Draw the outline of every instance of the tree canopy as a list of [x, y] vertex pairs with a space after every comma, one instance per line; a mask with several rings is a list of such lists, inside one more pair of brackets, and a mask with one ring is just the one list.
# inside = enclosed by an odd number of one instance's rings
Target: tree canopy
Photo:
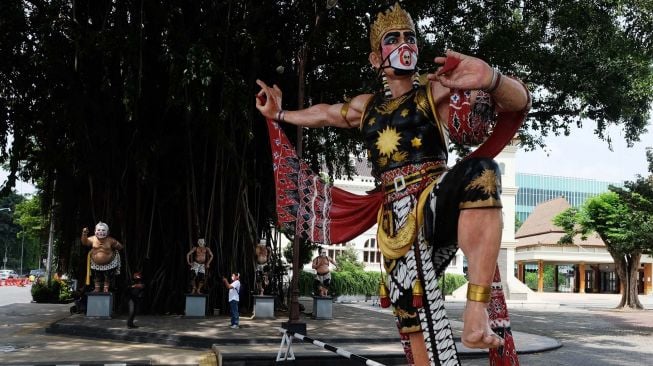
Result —
[[[237, 270], [244, 274], [242, 281], [253, 283], [254, 245], [269, 230], [274, 215], [271, 162], [265, 127], [253, 104], [257, 78], [281, 85], [286, 108], [321, 102], [334, 102], [379, 87], [367, 62], [369, 21], [386, 2], [353, 1], [341, 2], [331, 9], [312, 1], [145, 1], [71, 0], [35, 1], [5, 0], [0, 3], [0, 160], [10, 172], [2, 190], [6, 195], [19, 179], [36, 183], [42, 194], [43, 212], [52, 212], [55, 220], [58, 266], [81, 277], [79, 234], [82, 228], [103, 220], [110, 225], [112, 234], [126, 246], [124, 260], [127, 273], [142, 269], [150, 284], [150, 311], [180, 311], [187, 280], [184, 255], [198, 237], [204, 237], [217, 256], [211, 277]], [[652, 56], [653, 6], [650, 1], [467, 1], [409, 1], [403, 5], [419, 23], [422, 72], [434, 71], [433, 57], [450, 48], [482, 58], [505, 73], [521, 78], [533, 90], [533, 108], [520, 134], [525, 144], [536, 147], [542, 135], [566, 133], [571, 125], [591, 123], [600, 138], [608, 125], [620, 125], [628, 142], [637, 141], [648, 120], [653, 88]], [[315, 168], [326, 166], [332, 176], [350, 173], [349, 152], [358, 155], [362, 150], [357, 132], [322, 129], [308, 132], [304, 140], [304, 158]], [[226, 301], [218, 280], [211, 282], [211, 301]], [[298, 66], [306, 65], [305, 77], [298, 78]]]

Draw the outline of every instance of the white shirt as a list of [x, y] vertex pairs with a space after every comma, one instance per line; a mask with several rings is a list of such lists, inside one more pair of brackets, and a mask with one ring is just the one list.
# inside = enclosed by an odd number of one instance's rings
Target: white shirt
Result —
[[240, 282], [239, 280], [235, 280], [235, 281], [231, 283], [231, 287], [229, 290], [229, 301], [239, 301]]

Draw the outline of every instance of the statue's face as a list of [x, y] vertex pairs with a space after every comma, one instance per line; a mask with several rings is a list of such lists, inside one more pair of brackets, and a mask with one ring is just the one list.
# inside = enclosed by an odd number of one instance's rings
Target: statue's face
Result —
[[108, 234], [109, 229], [108, 225], [107, 225], [103, 223], [98, 223], [95, 228], [95, 236], [101, 239], [106, 238]]
[[418, 50], [416, 37], [414, 32], [408, 28], [401, 30], [395, 30], [385, 33], [381, 42], [381, 54], [383, 62], [381, 66], [385, 68], [388, 67], [392, 68], [397, 75], [411, 74], [415, 72], [418, 55]]
[[198, 245], [201, 247], [205, 247], [205, 239], [198, 239]]

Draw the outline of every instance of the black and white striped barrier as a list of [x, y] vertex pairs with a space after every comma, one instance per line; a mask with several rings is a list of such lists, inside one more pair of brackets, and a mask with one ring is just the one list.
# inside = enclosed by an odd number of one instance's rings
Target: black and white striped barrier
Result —
[[[283, 328], [277, 328], [283, 335], [281, 346], [277, 357], [277, 361], [295, 360], [295, 358], [291, 347], [292, 343], [292, 337], [294, 337], [322, 348], [364, 365], [373, 366], [385, 366], [385, 365], [358, 355], [352, 353], [341, 348], [335, 347], [320, 341], [308, 337], [298, 333], [293, 333]], [[285, 345], [286, 347], [285, 352], [281, 352]]]

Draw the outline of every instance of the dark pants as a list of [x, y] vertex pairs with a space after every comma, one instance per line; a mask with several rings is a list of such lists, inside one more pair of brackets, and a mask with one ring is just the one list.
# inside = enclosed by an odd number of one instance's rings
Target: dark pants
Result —
[[128, 302], [129, 308], [129, 317], [127, 323], [128, 327], [133, 327], [135, 326], [134, 321], [137, 305], [137, 301], [139, 300], [133, 299], [129, 299], [129, 304]]
[[230, 303], [231, 321], [231, 325], [239, 325], [239, 308], [238, 310], [239, 305], [239, 301], [232, 300], [232, 301], [228, 302]]

